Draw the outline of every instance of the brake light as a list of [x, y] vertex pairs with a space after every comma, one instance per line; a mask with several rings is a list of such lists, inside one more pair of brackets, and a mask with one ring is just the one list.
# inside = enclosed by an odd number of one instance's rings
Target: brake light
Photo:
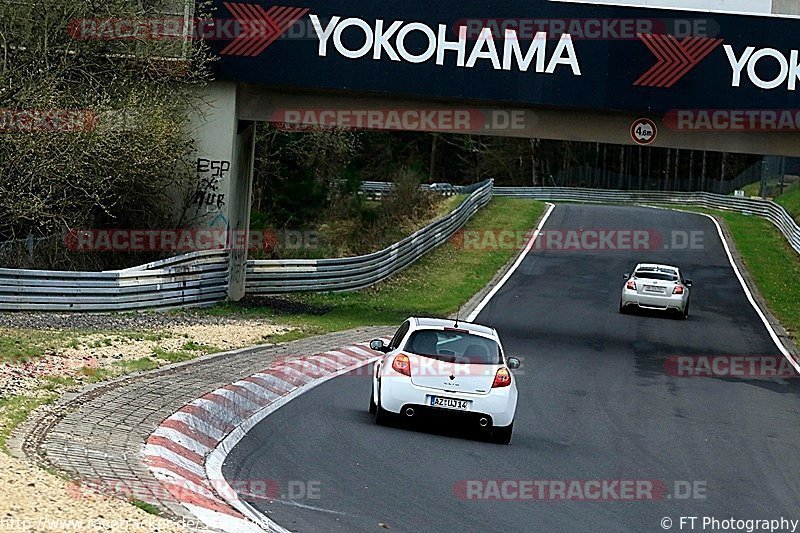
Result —
[[410, 361], [407, 355], [403, 354], [398, 354], [394, 359], [392, 364], [392, 368], [397, 372], [406, 376], [411, 377], [411, 372]]
[[638, 288], [633, 280], [629, 280], [626, 285], [627, 289], [631, 290], [635, 290]]
[[492, 388], [499, 388], [509, 386], [511, 383], [511, 375], [507, 368], [500, 368], [497, 372], [492, 385]]
[[677, 294], [679, 295], [684, 293], [684, 287], [680, 285], [676, 285], [673, 291], [673, 294]]

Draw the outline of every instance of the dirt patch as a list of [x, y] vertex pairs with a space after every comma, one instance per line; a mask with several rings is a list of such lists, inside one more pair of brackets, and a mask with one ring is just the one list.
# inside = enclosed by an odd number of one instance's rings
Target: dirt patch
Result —
[[314, 305], [294, 300], [271, 296], [246, 296], [238, 305], [244, 308], [261, 308], [266, 307], [274, 311], [278, 314], [304, 314], [318, 316], [324, 315], [331, 311], [332, 308], [328, 306]]
[[92, 492], [78, 490], [77, 485], [43, 471], [27, 463], [0, 453], [0, 530], [26, 533], [80, 531], [182, 532], [189, 530], [180, 524], [152, 515], [130, 504]]
[[[78, 333], [62, 339], [54, 346], [45, 346], [43, 355], [0, 364], [0, 398], [35, 394], [44, 387], [51, 391], [62, 391], [139, 370], [145, 370], [166, 364], [192, 359], [206, 354], [269, 343], [272, 336], [288, 332], [292, 328], [255, 320], [220, 320], [213, 323], [166, 325], [146, 330], [116, 331]], [[27, 330], [5, 329], [0, 334], [6, 337], [27, 334]], [[58, 335], [58, 331], [52, 331], [52, 336]], [[42, 334], [47, 337], [46, 329]]]
[[[48, 404], [65, 392], [78, 390], [84, 385], [213, 353], [269, 343], [274, 336], [290, 332], [293, 328], [272, 323], [266, 320], [158, 315], [137, 316], [44, 316], [38, 322], [33, 315], [19, 314], [0, 317], [0, 352], [0, 373], [0, 434], [3, 444], [12, 429], [34, 409], [51, 409]], [[92, 531], [139, 531], [144, 532], [201, 531], [191, 524], [182, 525], [153, 515], [123, 500], [79, 489], [77, 485], [50, 474], [26, 462], [12, 458], [0, 451], [0, 530], [33, 532]], [[59, 329], [66, 326], [83, 329]]]

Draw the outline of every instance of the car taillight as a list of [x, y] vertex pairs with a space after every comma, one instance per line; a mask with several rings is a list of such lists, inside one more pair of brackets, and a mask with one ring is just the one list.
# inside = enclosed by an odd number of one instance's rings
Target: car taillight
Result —
[[676, 285], [673, 291], [673, 294], [679, 294], [679, 295], [684, 293], [684, 287], [680, 285]]
[[492, 385], [492, 388], [497, 388], [509, 386], [511, 383], [511, 375], [507, 368], [500, 368], [497, 372]]
[[398, 354], [394, 359], [392, 364], [392, 368], [397, 372], [406, 376], [411, 377], [411, 372], [410, 361], [407, 355], [403, 354]]
[[632, 290], [636, 290], [637, 288], [635, 282], [631, 280], [629, 280], [626, 285], [627, 289]]

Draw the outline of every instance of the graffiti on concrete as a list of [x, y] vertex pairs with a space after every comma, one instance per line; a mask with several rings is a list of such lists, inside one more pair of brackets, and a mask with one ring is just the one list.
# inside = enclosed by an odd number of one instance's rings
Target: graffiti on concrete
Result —
[[208, 212], [220, 211], [226, 206], [226, 195], [220, 191], [220, 184], [230, 170], [231, 165], [229, 161], [198, 158], [196, 170], [198, 180], [192, 203], [199, 208], [206, 208]]

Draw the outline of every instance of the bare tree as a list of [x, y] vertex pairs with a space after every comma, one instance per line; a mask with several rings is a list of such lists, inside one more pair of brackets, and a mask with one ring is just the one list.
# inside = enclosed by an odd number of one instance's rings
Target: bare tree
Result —
[[13, 2], [6, 0], [0, 3], [0, 109], [8, 109], [0, 139], [0, 240], [57, 234], [73, 228], [98, 227], [150, 227], [175, 223], [175, 214], [181, 212], [180, 193], [192, 175], [192, 144], [186, 127], [193, 103], [193, 88], [206, 80], [207, 55], [205, 45], [173, 39], [137, 39], [115, 40], [99, 34], [87, 38], [74, 34], [82, 21], [165, 17], [158, 9], [130, 0], [108, 0], [100, 3], [81, 0], [49, 0], [45, 2]]

